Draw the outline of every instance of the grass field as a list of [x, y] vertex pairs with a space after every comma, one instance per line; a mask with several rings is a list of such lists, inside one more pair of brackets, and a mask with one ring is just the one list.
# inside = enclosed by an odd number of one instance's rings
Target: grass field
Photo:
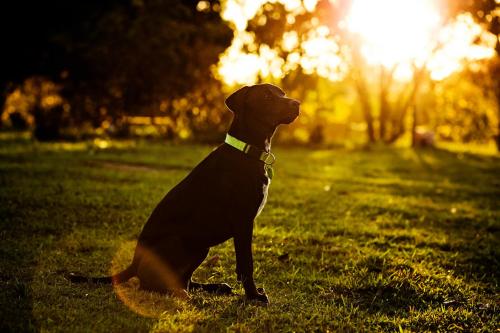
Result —
[[212, 148], [204, 146], [182, 146], [142, 142], [113, 142], [104, 149], [107, 143], [67, 143], [37, 144], [24, 139], [4, 138], [0, 143], [0, 295], [1, 331], [131, 332], [142, 331], [268, 332], [307, 331], [478, 331], [491, 332], [500, 331], [500, 158], [432, 150], [415, 151], [408, 149], [336, 150], [276, 149], [277, 161], [267, 206], [256, 221], [254, 240], [255, 277], [258, 285], [265, 288], [272, 303], [267, 307], [245, 304], [241, 287], [236, 283], [234, 250], [231, 241], [212, 249], [207, 260], [194, 275], [201, 281], [226, 281], [236, 288], [236, 296], [217, 296], [194, 292], [188, 302], [135, 290], [137, 282], [133, 281], [116, 290], [109, 286], [73, 285], [64, 278], [65, 273], [72, 271], [93, 275], [107, 274], [112, 267], [123, 267], [130, 259], [135, 240], [150, 212], [167, 191], [186, 175]]

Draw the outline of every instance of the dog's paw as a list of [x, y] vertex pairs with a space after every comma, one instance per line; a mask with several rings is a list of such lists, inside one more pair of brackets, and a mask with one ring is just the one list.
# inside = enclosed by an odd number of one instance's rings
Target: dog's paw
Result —
[[233, 289], [229, 284], [225, 283], [222, 283], [218, 285], [216, 290], [214, 291], [218, 294], [227, 295], [233, 294]]
[[269, 299], [263, 288], [257, 288], [257, 292], [256, 294], [248, 295], [246, 296], [246, 300], [250, 302], [259, 304], [260, 305], [266, 305], [266, 307], [269, 303]]

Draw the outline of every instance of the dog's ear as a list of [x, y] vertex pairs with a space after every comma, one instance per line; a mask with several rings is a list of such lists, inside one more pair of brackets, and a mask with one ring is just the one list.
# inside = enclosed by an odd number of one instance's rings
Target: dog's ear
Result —
[[234, 113], [238, 113], [243, 111], [247, 95], [249, 88], [248, 86], [244, 86], [229, 96], [225, 101], [226, 106]]

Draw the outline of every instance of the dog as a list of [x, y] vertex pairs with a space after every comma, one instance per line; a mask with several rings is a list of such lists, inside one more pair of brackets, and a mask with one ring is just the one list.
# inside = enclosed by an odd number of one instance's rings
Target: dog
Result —
[[152, 212], [139, 237], [132, 262], [124, 271], [110, 277], [88, 278], [72, 274], [69, 279], [74, 282], [121, 283], [137, 276], [142, 290], [171, 294], [180, 297], [187, 297], [189, 291], [197, 289], [223, 294], [232, 294], [232, 288], [226, 283], [203, 284], [191, 281], [192, 274], [206, 258], [209, 248], [233, 238], [236, 256], [236, 272], [238, 281], [242, 283], [247, 300], [268, 304], [269, 300], [264, 290], [256, 287], [253, 276], [252, 239], [254, 220], [265, 205], [275, 156], [271, 152], [271, 140], [278, 126], [292, 123], [300, 114], [300, 102], [287, 97], [279, 87], [269, 84], [257, 84], [239, 89], [226, 99], [225, 104], [235, 114], [225, 141], [201, 162], [177, 185], [169, 191]]

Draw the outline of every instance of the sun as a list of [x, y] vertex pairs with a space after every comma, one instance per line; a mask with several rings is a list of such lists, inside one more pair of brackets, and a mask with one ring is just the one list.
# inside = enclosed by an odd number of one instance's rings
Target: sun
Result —
[[[342, 52], [352, 46], [359, 47], [365, 61], [372, 66], [382, 66], [393, 69], [394, 77], [401, 81], [409, 81], [416, 72], [415, 68], [427, 68], [433, 80], [442, 80], [463, 67], [464, 60], [476, 60], [494, 57], [497, 36], [490, 34], [475, 22], [471, 14], [461, 14], [452, 20], [445, 20], [446, 2], [439, 0], [352, 0], [347, 14], [340, 23], [334, 22], [343, 30], [348, 32], [346, 40], [341, 41], [332, 35], [327, 23], [320, 23], [318, 18], [311, 19], [318, 23], [307, 33], [300, 36], [296, 31], [288, 31], [282, 36], [283, 47], [289, 54], [286, 59], [279, 58], [280, 50], [256, 45], [253, 36], [245, 30], [249, 19], [255, 16], [259, 9], [268, 0], [225, 0], [221, 16], [233, 25], [235, 34], [232, 45], [221, 55], [216, 74], [227, 85], [256, 83], [259, 77], [281, 79], [289, 72], [300, 66], [306, 74], [315, 74], [333, 81], [340, 81], [346, 76], [352, 64], [347, 53]], [[313, 14], [318, 0], [271, 0], [283, 4], [291, 17], [307, 12]]]
[[436, 1], [428, 0], [353, 0], [346, 22], [348, 30], [359, 37], [362, 45], [362, 52], [369, 62], [375, 64], [380, 64], [390, 67], [401, 63], [422, 62], [426, 59], [435, 46], [436, 34], [443, 23]]

